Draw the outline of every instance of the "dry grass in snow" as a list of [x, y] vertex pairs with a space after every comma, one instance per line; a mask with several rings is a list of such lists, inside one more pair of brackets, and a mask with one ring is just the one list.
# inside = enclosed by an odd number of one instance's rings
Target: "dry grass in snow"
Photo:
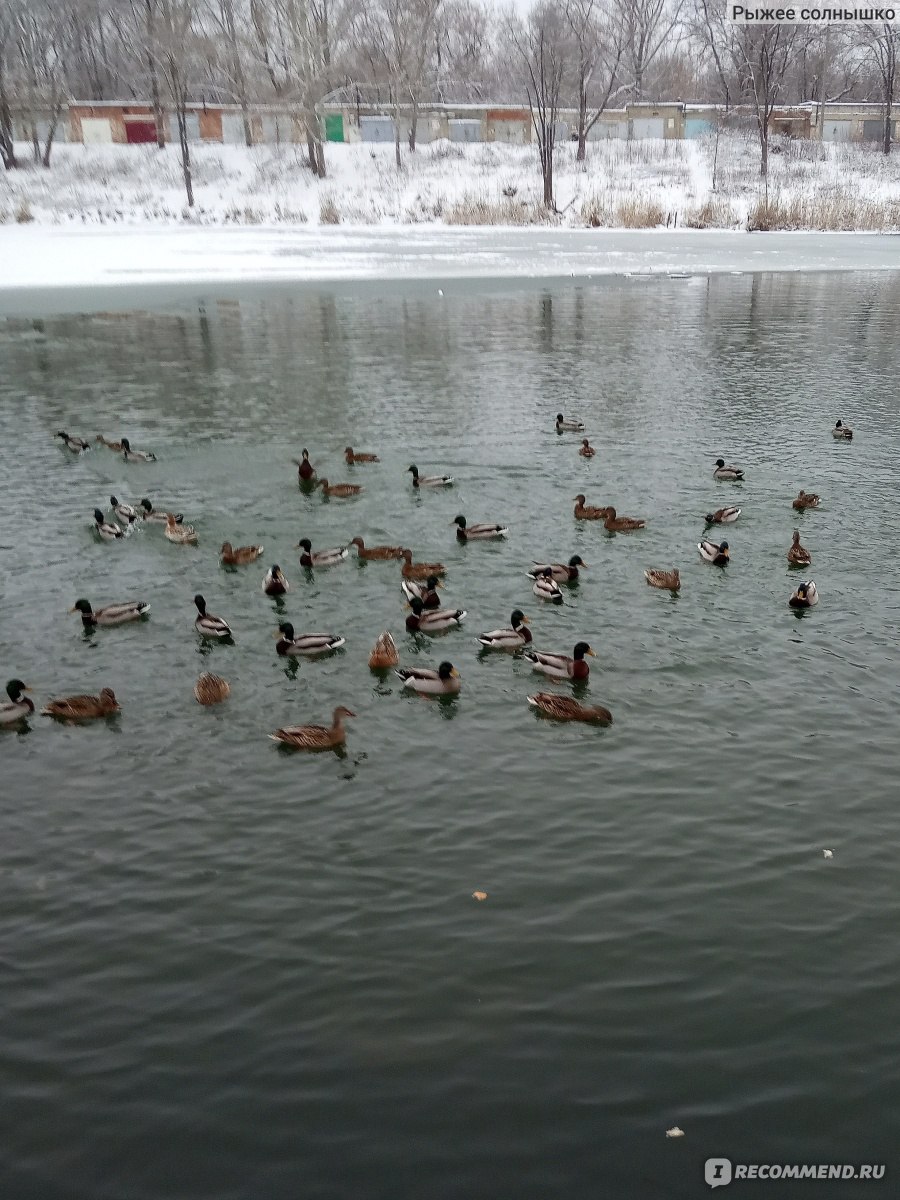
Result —
[[75, 225], [166, 225], [189, 222], [200, 225], [358, 225], [433, 224], [515, 226], [542, 224], [612, 228], [688, 227], [841, 230], [900, 230], [900, 160], [865, 146], [780, 142], [771, 155], [767, 207], [759, 175], [759, 152], [756, 140], [741, 133], [722, 134], [717, 151], [713, 137], [685, 142], [611, 140], [589, 144], [586, 164], [576, 164], [574, 144], [558, 147], [555, 183], [557, 212], [544, 208], [536, 147], [438, 142], [404, 154], [404, 168], [397, 172], [391, 145], [328, 145], [328, 179], [316, 180], [305, 164], [303, 146], [246, 147], [202, 145], [193, 148], [195, 208], [186, 209], [176, 147], [59, 145], [49, 171], [29, 166], [0, 174], [0, 223], [29, 222]]

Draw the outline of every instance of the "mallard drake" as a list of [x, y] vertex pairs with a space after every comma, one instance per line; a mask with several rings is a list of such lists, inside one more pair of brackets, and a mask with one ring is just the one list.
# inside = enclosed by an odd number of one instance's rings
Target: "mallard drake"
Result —
[[812, 607], [818, 603], [818, 595], [816, 584], [811, 580], [800, 584], [791, 596], [789, 600], [789, 606], [796, 609]]
[[230, 627], [223, 618], [207, 613], [205, 599], [200, 593], [194, 596], [194, 602], [199, 614], [195, 620], [195, 628], [200, 635], [207, 638], [224, 639], [233, 637]]
[[286, 594], [289, 590], [290, 586], [280, 567], [277, 564], [270, 567], [263, 580], [262, 589], [266, 595], [279, 596]]
[[449, 486], [453, 484], [453, 477], [448, 475], [428, 476], [421, 476], [416, 465], [410, 465], [407, 470], [407, 473], [411, 473], [413, 477], [412, 482], [414, 488]]
[[820, 499], [818, 495], [807, 493], [801, 489], [798, 495], [792, 503], [792, 507], [796, 510], [804, 510], [810, 508], [815, 508], [819, 506]]
[[795, 530], [793, 534], [792, 544], [787, 553], [788, 562], [794, 565], [810, 565], [812, 561], [811, 553], [801, 545], [799, 531]]
[[268, 737], [273, 740], [295, 749], [308, 750], [316, 750], [331, 749], [343, 744], [347, 738], [343, 722], [347, 718], [353, 718], [357, 715], [344, 705], [334, 708], [331, 727], [318, 725], [290, 726], [278, 729]]
[[838, 419], [832, 431], [833, 438], [841, 440], [852, 440], [853, 436], [852, 428], [843, 424], [842, 420]]
[[121, 440], [123, 458], [125, 462], [153, 462], [157, 461], [157, 456], [151, 452], [132, 450], [129, 439], [124, 437]]
[[553, 579], [552, 568], [547, 566], [542, 573], [534, 576], [533, 594], [540, 599], [559, 604], [563, 604], [563, 596], [558, 583]]
[[486, 633], [479, 636], [478, 641], [485, 647], [493, 649], [519, 649], [532, 642], [532, 635], [528, 627], [528, 620], [520, 610], [516, 609], [511, 613], [510, 628], [497, 629]]
[[390, 632], [385, 631], [380, 634], [370, 654], [368, 661], [369, 668], [373, 670], [384, 670], [399, 665], [399, 656], [397, 647]]
[[423, 695], [454, 695], [459, 693], [462, 684], [459, 673], [450, 662], [443, 661], [437, 671], [423, 668], [400, 668], [395, 673], [403, 682], [403, 686]]
[[420, 599], [426, 609], [435, 609], [441, 607], [441, 600], [437, 593], [438, 589], [442, 587], [437, 576], [432, 575], [423, 583], [419, 583], [414, 580], [401, 579], [401, 588], [405, 597], [410, 602], [414, 599]]
[[733, 523], [738, 519], [742, 511], [740, 507], [725, 507], [706, 515], [705, 520], [708, 525]]
[[345, 638], [327, 633], [314, 633], [295, 636], [293, 623], [282, 621], [275, 633], [277, 653], [282, 656], [315, 655], [331, 652], [345, 646]]
[[587, 565], [581, 557], [576, 554], [571, 557], [568, 564], [558, 563], [533, 563], [533, 570], [527, 573], [528, 577], [534, 580], [550, 571], [552, 578], [558, 582], [573, 582], [579, 578], [579, 568], [587, 569]]
[[370, 453], [357, 453], [349, 446], [344, 449], [345, 461], [348, 465], [352, 465], [362, 463], [376, 463], [380, 461], [378, 455]]
[[166, 519], [166, 527], [163, 533], [167, 539], [176, 544], [195, 545], [199, 542], [193, 526], [178, 523], [175, 515], [168, 513]]
[[110, 498], [110, 505], [114, 513], [122, 520], [131, 523], [135, 521], [138, 517], [138, 512], [130, 505], [119, 501], [113, 494]]
[[331, 485], [327, 479], [323, 477], [317, 481], [316, 487], [321, 488], [325, 497], [344, 498], [353, 497], [359, 495], [363, 489], [361, 485], [355, 485], [344, 483]]
[[403, 548], [399, 546], [382, 546], [366, 547], [362, 538], [357, 536], [353, 538], [349, 544], [357, 546], [358, 558], [365, 560], [390, 560], [401, 559], [403, 552]]
[[119, 452], [123, 451], [122, 441], [118, 441], [108, 440], [104, 435], [100, 434], [95, 437], [95, 442], [112, 451]]
[[120, 711], [120, 706], [112, 689], [102, 688], [99, 695], [79, 694], [51, 701], [41, 710], [41, 714], [65, 720], [78, 720], [102, 718], [112, 716]]
[[406, 620], [406, 629], [410, 632], [420, 632], [424, 633], [439, 632], [461, 624], [467, 615], [466, 610], [456, 610], [442, 609], [426, 611], [423, 601], [414, 597], [410, 602], [411, 614]]
[[584, 661], [586, 655], [596, 657], [595, 653], [587, 642], [581, 641], [575, 645], [572, 657], [556, 654], [544, 653], [529, 649], [524, 652], [524, 657], [533, 664], [533, 668], [553, 678], [581, 680], [587, 679], [589, 675], [589, 665]]
[[721, 566], [727, 565], [730, 560], [730, 554], [728, 542], [724, 541], [717, 545], [714, 543], [703, 539], [698, 545], [698, 549], [704, 560], [714, 565]]
[[570, 698], [550, 693], [537, 693], [526, 697], [528, 703], [544, 715], [560, 720], [611, 724], [613, 719], [610, 711], [602, 706], [585, 706]]
[[193, 689], [195, 698], [201, 705], [210, 706], [224, 701], [230, 694], [231, 689], [229, 683], [221, 677], [211, 672], [204, 672], [198, 678]]
[[298, 468], [298, 475], [301, 482], [307, 482], [315, 477], [316, 472], [309, 459], [309, 452], [305, 447], [302, 451], [302, 456], [301, 460], [292, 460]]
[[179, 525], [183, 523], [184, 518], [184, 514], [180, 513], [176, 514], [171, 514], [163, 510], [156, 510], [151, 503], [149, 499], [143, 498], [140, 502], [139, 506], [140, 510], [139, 515], [146, 521], [161, 523], [167, 523], [170, 515], [174, 516], [175, 523]]
[[566, 419], [562, 413], [557, 413], [555, 425], [557, 432], [570, 431], [576, 432], [583, 431], [585, 427], [583, 421], [576, 419]]
[[150, 604], [146, 602], [126, 602], [109, 605], [94, 610], [87, 599], [79, 599], [69, 611], [71, 613], [80, 612], [84, 628], [94, 628], [98, 626], [115, 626], [134, 621], [140, 619], [150, 611]]
[[96, 508], [93, 514], [95, 531], [102, 540], [107, 541], [111, 541], [123, 538], [126, 535], [124, 529], [115, 522], [111, 522], [106, 520], [102, 511]]
[[730, 481], [742, 480], [744, 476], [744, 471], [732, 465], [726, 465], [724, 459], [720, 458], [716, 460], [716, 465], [713, 474], [714, 479], [719, 480], [732, 480]]
[[30, 690], [20, 679], [9, 680], [6, 686], [6, 693], [9, 699], [9, 703], [0, 704], [0, 726], [6, 726], [14, 724], [34, 713], [35, 707], [32, 701], [24, 694]]
[[403, 563], [401, 570], [403, 578], [409, 580], [427, 580], [432, 576], [443, 576], [446, 572], [445, 566], [438, 563], [412, 563], [412, 550], [405, 548], [402, 553]]
[[58, 431], [55, 436], [62, 440], [66, 448], [71, 452], [75, 454], [82, 454], [91, 449], [90, 443], [82, 438], [71, 436], [64, 431]]
[[614, 507], [608, 507], [604, 527], [607, 532], [626, 532], [638, 530], [644, 528], [646, 523], [644, 520], [627, 517], [618, 517]]
[[469, 540], [497, 538], [506, 536], [509, 528], [498, 524], [488, 523], [477, 523], [467, 527], [466, 518], [462, 515], [457, 515], [452, 523], [456, 525], [456, 536], [458, 541], [465, 542]]
[[325, 567], [335, 565], [348, 557], [349, 552], [347, 546], [343, 546], [325, 550], [313, 552], [310, 539], [304, 537], [298, 543], [296, 548], [304, 550], [300, 560], [300, 565], [306, 568]]
[[256, 561], [262, 554], [264, 549], [263, 545], [252, 545], [235, 548], [227, 541], [222, 544], [220, 551], [220, 560], [223, 565], [244, 565]]
[[588, 438], [583, 438], [579, 451], [579, 455], [586, 458], [594, 457], [597, 451], [590, 444]]
[[609, 510], [605, 507], [587, 506], [585, 502], [586, 499], [584, 494], [580, 494], [574, 498], [574, 517], [578, 520], [605, 520]]
[[653, 587], [664, 590], [676, 591], [680, 590], [681, 585], [679, 568], [668, 571], [657, 569], [649, 569], [644, 572], [646, 582]]

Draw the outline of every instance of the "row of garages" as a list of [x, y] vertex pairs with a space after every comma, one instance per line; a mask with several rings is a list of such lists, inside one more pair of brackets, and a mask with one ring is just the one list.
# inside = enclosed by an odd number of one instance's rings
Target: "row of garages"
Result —
[[[589, 132], [589, 140], [626, 139], [692, 139], [714, 132], [717, 127], [753, 127], [752, 113], [729, 112], [710, 106], [675, 104], [642, 104], [605, 112]], [[493, 142], [524, 145], [536, 140], [529, 111], [512, 105], [493, 107], [436, 105], [423, 110], [417, 122], [417, 140], [423, 144], [443, 138], [456, 143]], [[150, 104], [117, 102], [73, 102], [57, 127], [56, 138], [88, 144], [136, 144], [156, 142], [158, 133]], [[392, 114], [372, 106], [344, 105], [326, 107], [322, 113], [325, 136], [331, 142], [393, 143], [397, 131]], [[833, 142], [881, 142], [884, 122], [878, 104], [830, 104], [825, 107], [824, 139]], [[189, 106], [186, 125], [189, 142], [245, 143], [245, 118], [237, 106], [197, 104]], [[288, 110], [254, 109], [247, 116], [252, 142], [260, 144], [299, 143], [306, 141], [302, 121]], [[771, 118], [772, 131], [799, 138], [818, 137], [816, 105], [776, 109]], [[562, 110], [557, 125], [557, 141], [566, 141], [574, 136], [576, 113]], [[162, 133], [168, 142], [178, 141], [175, 116], [166, 114]], [[24, 140], [30, 140], [30, 122], [17, 118], [17, 133]], [[39, 138], [44, 140], [50, 123], [44, 118], [35, 122]], [[409, 121], [401, 117], [400, 138], [405, 141], [409, 133]], [[900, 135], [900, 106], [895, 107], [894, 137]]]

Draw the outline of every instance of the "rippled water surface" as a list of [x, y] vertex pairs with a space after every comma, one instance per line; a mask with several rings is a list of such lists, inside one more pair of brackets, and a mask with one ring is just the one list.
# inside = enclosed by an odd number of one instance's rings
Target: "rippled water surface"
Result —
[[[116, 721], [75, 729], [38, 718], [1, 736], [0, 938], [3, 979], [1, 1193], [4, 1198], [409, 1198], [485, 1200], [699, 1196], [706, 1156], [756, 1162], [887, 1162], [890, 1177], [900, 1076], [898, 925], [896, 472], [899, 284], [895, 277], [783, 275], [545, 287], [249, 292], [238, 301], [180, 299], [148, 311], [146, 298], [122, 292], [122, 312], [0, 323], [1, 495], [0, 674], [30, 682], [38, 699], [112, 685], [124, 709]], [[536, 717], [524, 700], [542, 681], [515, 657], [477, 655], [476, 634], [505, 623], [517, 604], [530, 613], [538, 647], [568, 652], [582, 636], [598, 651], [584, 698], [613, 709], [611, 729], [559, 725]], [[359, 534], [447, 564], [446, 599], [469, 610], [465, 627], [436, 640], [405, 635], [397, 564], [354, 562], [305, 578], [293, 547], [302, 535], [325, 547]], [[182, 510], [199, 530], [200, 547], [175, 547], [147, 527], [123, 544], [97, 544], [89, 520], [110, 494]], [[458, 701], [421, 701], [367, 671], [368, 648], [389, 627], [408, 663], [455, 662], [464, 679]], [[261, 593], [262, 566], [278, 561], [294, 585], [283, 610], [299, 629], [343, 633], [344, 652], [294, 669], [274, 654], [275, 604]], [[339, 702], [356, 710], [344, 755], [286, 755], [265, 736], [280, 724], [323, 720]], [[532, 559], [579, 552], [590, 566], [561, 609], [540, 608], [524, 575]], [[149, 621], [87, 637], [66, 610], [83, 594], [97, 603], [144, 597], [153, 605]], [[75, 460], [52, 438], [56, 429], [130, 437], [160, 462], [130, 467], [102, 448]], [[695, 551], [707, 510], [738, 503], [729, 569], [708, 568]], [[795, 526], [812, 553], [821, 604], [799, 620], [786, 605], [797, 579], [784, 557]], [[571, 517], [576, 492], [648, 521], [644, 532], [612, 537]], [[321, 474], [366, 485], [356, 501], [301, 494], [291, 460], [305, 444]], [[204, 649], [193, 631], [195, 590], [234, 627], [235, 645]], [[506, 543], [457, 546], [450, 523], [456, 514], [510, 525]], [[191, 696], [196, 674], [211, 667], [233, 684], [227, 705], [202, 710]], [[558, 409], [582, 416], [599, 453], [588, 462], [552, 426]], [[265, 543], [264, 564], [226, 572], [216, 558], [222, 540]], [[453, 473], [454, 490], [414, 494], [405, 467]], [[646, 587], [644, 567], [681, 567], [679, 598]], [[712, 482], [719, 453], [747, 468], [743, 485]], [[380, 466], [345, 468], [340, 454], [346, 443], [381, 454]], [[822, 494], [821, 509], [796, 516], [789, 505], [800, 486]], [[888, 1184], [832, 1184], [836, 1197], [883, 1194]], [[828, 432], [839, 415], [857, 429], [852, 445], [834, 443]]]

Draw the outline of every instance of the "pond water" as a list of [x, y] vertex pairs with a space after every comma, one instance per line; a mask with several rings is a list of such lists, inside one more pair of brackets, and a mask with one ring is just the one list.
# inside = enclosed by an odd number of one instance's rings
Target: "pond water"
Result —
[[[118, 720], [77, 728], [39, 718], [0, 737], [4, 1112], [0, 1194], [13, 1198], [498, 1198], [695, 1196], [704, 1192], [703, 1161], [889, 1163], [900, 1079], [896, 743], [900, 651], [897, 646], [898, 276], [751, 276], [570, 285], [246, 290], [240, 298], [149, 302], [123, 289], [117, 312], [0, 322], [0, 431], [4, 452], [0, 671], [31, 683], [37, 700], [111, 685], [123, 704]], [[515, 656], [478, 654], [477, 633], [505, 624], [516, 605], [530, 614], [537, 648], [566, 652], [582, 637], [597, 650], [583, 698], [614, 711], [608, 730], [537, 718], [524, 697], [547, 685]], [[296, 562], [299, 537], [330, 547], [359, 534], [447, 564], [446, 601], [469, 610], [464, 626], [437, 639], [406, 635], [397, 563], [346, 564], [307, 577]], [[149, 527], [119, 545], [96, 542], [90, 514], [112, 494], [182, 511], [198, 530], [199, 547], [175, 547]], [[464, 679], [457, 701], [423, 701], [367, 671], [368, 649], [386, 627], [410, 665], [452, 660]], [[293, 583], [282, 610], [298, 629], [345, 635], [344, 652], [294, 668], [274, 654], [275, 604], [259, 589], [264, 567], [275, 561]], [[324, 720], [340, 702], [355, 710], [344, 755], [288, 755], [266, 738], [280, 724]], [[525, 574], [532, 560], [577, 554], [589, 565], [561, 608], [541, 607]], [[149, 621], [87, 636], [68, 610], [77, 598], [151, 601]], [[59, 427], [83, 436], [126, 434], [160, 461], [128, 466], [103, 448], [73, 459], [52, 436]], [[709, 509], [740, 504], [727, 571], [704, 565], [695, 549]], [[786, 603], [799, 578], [785, 560], [794, 527], [812, 553], [820, 605], [798, 619]], [[301, 493], [291, 461], [304, 445], [329, 480], [363, 482], [364, 494], [346, 502]], [[576, 493], [648, 522], [630, 537], [572, 520]], [[233, 626], [234, 646], [202, 647], [193, 629], [196, 590]], [[457, 513], [510, 526], [505, 542], [457, 546], [451, 521]], [[218, 709], [197, 706], [191, 688], [203, 668], [226, 676], [233, 695]], [[265, 543], [263, 563], [227, 572], [216, 555], [222, 540]], [[589, 462], [552, 425], [557, 410], [580, 415], [598, 452]], [[455, 488], [417, 495], [404, 472], [409, 464], [455, 476]], [[680, 566], [679, 597], [647, 588], [644, 568]], [[743, 484], [712, 481], [718, 455], [745, 467]], [[381, 454], [378, 466], [343, 466], [345, 444]], [[790, 504], [799, 487], [822, 495], [820, 509], [796, 515]], [[857, 430], [849, 446], [829, 436], [838, 416]], [[842, 1182], [842, 1199], [883, 1188]]]

